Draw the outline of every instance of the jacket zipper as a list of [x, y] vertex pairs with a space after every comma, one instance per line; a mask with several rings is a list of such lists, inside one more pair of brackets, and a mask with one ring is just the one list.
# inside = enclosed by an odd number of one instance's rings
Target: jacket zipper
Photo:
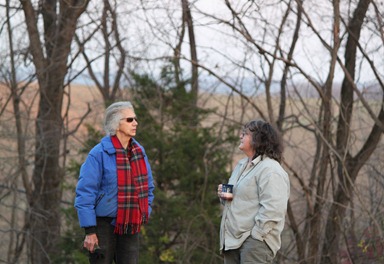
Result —
[[98, 198], [96, 201], [95, 205], [95, 209], [99, 203], [104, 196], [106, 194], [102, 193]]

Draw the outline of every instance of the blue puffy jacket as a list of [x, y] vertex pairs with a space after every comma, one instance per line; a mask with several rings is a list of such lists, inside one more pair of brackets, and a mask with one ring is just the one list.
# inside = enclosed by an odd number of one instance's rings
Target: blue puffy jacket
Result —
[[[96, 217], [110, 217], [115, 218], [117, 215], [117, 180], [116, 157], [116, 152], [111, 140], [110, 136], [105, 136], [89, 153], [85, 161], [82, 165], [80, 170], [80, 174], [76, 189], [75, 207], [77, 210], [80, 227], [87, 227], [96, 226]], [[153, 192], [155, 188], [151, 169], [144, 149], [134, 138], [133, 140], [141, 147], [144, 154], [148, 172], [148, 193], [149, 215], [152, 211], [151, 206], [154, 199]]]

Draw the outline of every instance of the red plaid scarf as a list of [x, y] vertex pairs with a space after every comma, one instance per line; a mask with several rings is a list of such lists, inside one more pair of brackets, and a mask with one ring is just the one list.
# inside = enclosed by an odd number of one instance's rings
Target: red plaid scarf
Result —
[[118, 234], [127, 234], [130, 228], [132, 234], [139, 232], [141, 225], [148, 222], [148, 177], [146, 165], [142, 149], [131, 139], [128, 145], [128, 152], [123, 148], [119, 140], [116, 136], [112, 136], [111, 139], [116, 151], [116, 158], [118, 185], [118, 206], [116, 224], [114, 232]]

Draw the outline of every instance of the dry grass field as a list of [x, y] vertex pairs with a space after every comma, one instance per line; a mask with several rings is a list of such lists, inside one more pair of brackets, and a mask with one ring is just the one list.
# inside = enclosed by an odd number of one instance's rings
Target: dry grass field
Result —
[[[68, 159], [76, 156], [81, 145], [86, 136], [85, 124], [89, 124], [102, 130], [103, 113], [105, 108], [99, 91], [94, 87], [83, 85], [72, 85], [66, 88], [65, 99], [63, 105], [63, 116], [70, 132], [77, 127], [80, 121], [84, 122], [68, 141], [67, 150], [69, 154]], [[202, 93], [200, 97], [199, 104], [203, 107], [217, 110], [202, 123], [207, 127], [214, 122], [221, 122], [224, 126], [228, 124], [236, 124], [241, 130], [241, 125], [252, 119], [260, 118], [260, 116], [250, 104], [238, 96], [229, 96], [220, 94]], [[313, 153], [316, 146], [316, 141], [312, 134], [302, 129], [287, 125], [284, 139], [285, 151], [284, 155], [286, 162], [297, 171], [310, 175], [310, 165], [313, 161]], [[0, 107], [5, 107], [0, 117], [1, 123], [0, 127], [1, 131], [0, 147], [4, 149], [10, 148], [15, 150], [15, 136], [12, 104], [9, 100], [9, 89], [0, 86]], [[33, 130], [38, 96], [36, 87], [32, 85], [23, 94], [22, 114], [23, 128], [27, 135], [30, 135], [29, 141], [33, 141]], [[315, 119], [318, 103], [316, 98], [307, 98], [306, 111], [297, 99], [288, 100], [287, 115], [294, 115], [301, 119], [303, 123], [311, 124], [311, 118]], [[365, 111], [357, 111], [356, 130], [353, 135], [355, 144], [353, 148], [358, 149], [369, 131], [366, 128], [373, 123]], [[266, 112], [266, 101], [264, 96], [259, 96], [251, 99], [253, 103]], [[17, 153], [13, 151], [1, 151], [0, 158], [4, 161], [11, 159], [12, 163], [17, 159], [9, 153]], [[379, 153], [383, 151], [383, 144], [381, 144], [372, 159], [381, 160]], [[235, 148], [233, 163], [242, 157], [241, 153]], [[367, 177], [360, 177], [359, 181], [364, 185], [368, 184]], [[122, 96], [121, 100], [130, 100], [129, 96]], [[278, 110], [278, 98], [276, 102], [275, 114]], [[34, 145], [29, 145], [29, 150], [32, 151]], [[82, 120], [89, 109], [90, 113]], [[334, 109], [335, 114], [338, 109]]]

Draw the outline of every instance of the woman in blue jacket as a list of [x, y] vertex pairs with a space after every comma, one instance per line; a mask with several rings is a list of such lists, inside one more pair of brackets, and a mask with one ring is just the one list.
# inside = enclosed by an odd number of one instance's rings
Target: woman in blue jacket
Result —
[[114, 260], [118, 264], [137, 264], [139, 252], [139, 234], [141, 226], [147, 223], [151, 212], [151, 207], [154, 197], [154, 184], [151, 169], [144, 149], [135, 139], [138, 123], [132, 104], [126, 101], [113, 103], [105, 110], [104, 128], [107, 135], [90, 151], [80, 170], [80, 174], [76, 190], [75, 206], [77, 210], [80, 227], [84, 228], [86, 236], [83, 245], [90, 253], [90, 263], [110, 263]]

